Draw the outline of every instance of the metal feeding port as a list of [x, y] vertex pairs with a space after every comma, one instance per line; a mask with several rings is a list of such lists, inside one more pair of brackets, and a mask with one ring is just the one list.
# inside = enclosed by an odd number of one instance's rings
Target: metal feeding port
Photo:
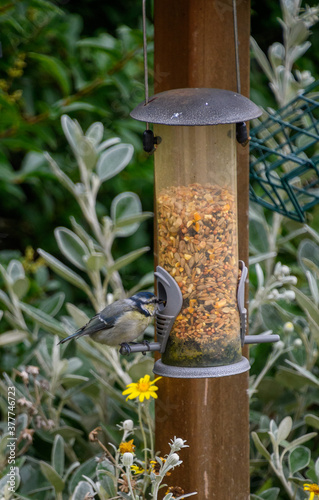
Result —
[[183, 298], [180, 289], [177, 283], [167, 271], [160, 266], [157, 266], [154, 274], [157, 282], [157, 295], [161, 302], [155, 317], [156, 319], [156, 330], [158, 342], [148, 343], [150, 342], [139, 343], [123, 344], [120, 349], [120, 354], [125, 355], [136, 352], [159, 351], [164, 353], [169, 335], [176, 318], [182, 308]]
[[242, 347], [246, 344], [255, 344], [273, 342], [278, 342], [280, 339], [279, 335], [275, 334], [246, 335], [247, 327], [247, 311], [244, 305], [245, 303], [245, 282], [248, 274], [248, 270], [243, 261], [239, 261], [239, 266], [241, 270], [241, 274], [240, 279], [238, 285], [237, 293], [237, 297], [238, 309], [240, 317], [240, 332]]
[[160, 266], [157, 266], [155, 274], [157, 282], [158, 298], [164, 301], [160, 305], [159, 310], [156, 315], [156, 328], [157, 338], [160, 344], [160, 353], [166, 352], [165, 350], [169, 335], [176, 318], [182, 308], [183, 300], [182, 294], [178, 285], [174, 278], [164, 269]]

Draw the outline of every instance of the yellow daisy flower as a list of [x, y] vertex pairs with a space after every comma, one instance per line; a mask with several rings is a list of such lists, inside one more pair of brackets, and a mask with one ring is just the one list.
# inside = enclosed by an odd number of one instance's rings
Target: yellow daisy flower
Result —
[[[160, 463], [156, 460], [150, 460], [151, 470], [154, 474], [158, 475], [160, 471], [161, 466]], [[166, 462], [166, 459], [162, 457], [160, 457], [160, 458], [163, 464], [164, 463]], [[166, 475], [169, 476], [171, 475], [171, 472], [166, 472]]]
[[127, 452], [134, 453], [135, 447], [135, 446], [133, 443], [134, 440], [133, 439], [127, 442], [121, 442], [119, 446], [119, 450], [121, 454], [123, 454]]
[[131, 471], [134, 472], [135, 475], [144, 473], [145, 471], [145, 469], [137, 465], [132, 465], [131, 467]]
[[158, 387], [152, 384], [163, 377], [158, 377], [154, 380], [150, 382], [150, 377], [148, 374], [143, 377], [141, 377], [137, 383], [131, 383], [127, 385], [127, 389], [122, 392], [123, 395], [127, 395], [126, 400], [138, 398], [140, 402], [143, 402], [145, 397], [147, 400], [151, 397], [155, 399], [157, 398], [156, 392], [158, 389]]
[[310, 495], [309, 500], [314, 500], [314, 499], [316, 496], [319, 500], [319, 485], [314, 483], [312, 484], [305, 484], [303, 485], [304, 491], [309, 491], [310, 493]]

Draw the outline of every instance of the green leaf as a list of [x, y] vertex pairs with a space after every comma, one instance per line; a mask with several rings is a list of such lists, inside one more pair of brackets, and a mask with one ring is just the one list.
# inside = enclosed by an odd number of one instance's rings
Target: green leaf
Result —
[[312, 482], [311, 481], [303, 479], [296, 477], [290, 477], [292, 476], [288, 477], [288, 480], [293, 483], [297, 485], [298, 486], [303, 487], [304, 484], [308, 484]]
[[[280, 367], [277, 372], [275, 376], [275, 380], [284, 386], [290, 389], [294, 390], [298, 390], [305, 386], [309, 384], [309, 380], [307, 378], [293, 370], [289, 369], [285, 367]], [[317, 387], [316, 383], [310, 385]]]
[[312, 335], [316, 343], [319, 344], [319, 326], [307, 312], [307, 316], [309, 328]]
[[3, 277], [4, 281], [8, 284], [12, 285], [12, 279], [9, 275], [4, 267], [0, 263], [0, 271]]
[[150, 250], [150, 247], [143, 247], [139, 249], [131, 252], [120, 258], [116, 260], [112, 266], [108, 267], [108, 273], [110, 274], [118, 270], [134, 261], [142, 255]]
[[12, 286], [12, 289], [13, 291], [19, 299], [23, 298], [26, 294], [28, 291], [30, 286], [30, 282], [28, 278], [19, 278], [21, 279], [16, 279]]
[[43, 328], [46, 330], [58, 335], [65, 334], [65, 330], [59, 322], [39, 309], [38, 309], [28, 304], [21, 302], [19, 304], [21, 309], [31, 318]]
[[100, 249], [101, 248], [97, 243], [86, 231], [75, 219], [72, 215], [70, 219], [72, 226], [72, 227], [74, 231], [87, 246], [89, 248]]
[[61, 435], [57, 434], [55, 437], [52, 449], [51, 460], [51, 462], [52, 466], [57, 473], [62, 477], [63, 476], [64, 468], [64, 462], [65, 458], [64, 451], [64, 440]]
[[317, 434], [316, 432], [312, 432], [304, 435], [294, 440], [288, 444], [284, 449], [288, 451], [312, 439], [317, 436]]
[[78, 438], [83, 435], [83, 431], [80, 430], [76, 428], [69, 426], [61, 426], [63, 427], [58, 427], [53, 429], [51, 432], [54, 435], [58, 434], [62, 436], [65, 441], [69, 441], [73, 438]]
[[278, 329], [278, 326], [286, 322], [291, 320], [291, 315], [277, 304], [273, 303], [274, 304], [261, 304], [259, 309], [265, 329], [275, 331], [275, 333]]
[[65, 136], [71, 147], [74, 153], [77, 154], [78, 148], [83, 138], [83, 132], [79, 124], [76, 120], [72, 120], [69, 116], [64, 114], [61, 118], [61, 123]]
[[76, 192], [76, 188], [72, 181], [71, 180], [60, 168], [54, 160], [48, 153], [44, 153], [45, 158], [46, 158], [50, 165], [53, 172], [62, 185], [67, 189], [73, 194], [77, 193]]
[[96, 470], [96, 462], [95, 458], [90, 458], [85, 462], [76, 470], [71, 479], [69, 485], [69, 491], [74, 491], [77, 484], [83, 479], [83, 475], [88, 477], [93, 476]]
[[142, 360], [137, 363], [135, 363], [128, 368], [128, 372], [132, 380], [138, 380], [146, 374], [149, 374], [152, 378], [153, 374], [154, 362], [152, 358], [150, 357], [145, 356]]
[[77, 485], [75, 489], [71, 498], [71, 500], [82, 500], [85, 498], [93, 498], [94, 494], [94, 492], [92, 487], [89, 482], [84, 481], [80, 481]]
[[55, 470], [51, 465], [43, 461], [40, 461], [40, 465], [41, 471], [54, 488], [56, 492], [57, 493], [62, 492], [64, 488], [65, 485], [63, 480], [61, 477]]
[[101, 34], [97, 37], [92, 37], [78, 41], [77, 45], [81, 47], [87, 47], [101, 49], [113, 52], [114, 49], [116, 44], [116, 39], [110, 35], [106, 33], [102, 33], [104, 34]]
[[106, 149], [112, 146], [121, 142], [121, 140], [119, 137], [115, 137], [110, 139], [109, 139], [102, 142], [97, 148], [97, 152], [100, 153]]
[[310, 48], [311, 44], [310, 40], [303, 43], [303, 44], [291, 47], [288, 52], [288, 56], [291, 63], [293, 63], [298, 59]]
[[18, 343], [21, 342], [26, 339], [28, 335], [25, 331], [19, 330], [11, 330], [0, 335], [0, 346], [5, 346]]
[[60, 87], [65, 97], [71, 93], [71, 85], [67, 67], [61, 62], [61, 59], [56, 58], [52, 56], [32, 52], [28, 52], [28, 57], [32, 58], [40, 63], [44, 70], [54, 78]]
[[258, 495], [258, 499], [263, 500], [277, 500], [280, 490], [279, 488], [271, 488], [264, 491]]
[[260, 454], [270, 462], [271, 456], [260, 440], [260, 439], [257, 433], [256, 432], [252, 432], [251, 435], [255, 445]]
[[294, 287], [292, 287], [292, 289], [295, 293], [296, 299], [301, 308], [306, 312], [308, 312], [311, 318], [318, 324], [319, 324], [319, 310], [307, 296], [298, 289]]
[[51, 316], [55, 316], [60, 310], [64, 302], [65, 298], [65, 294], [62, 292], [58, 292], [53, 295], [47, 299], [44, 300], [39, 307], [40, 307], [42, 311], [43, 311]]
[[79, 375], [71, 374], [67, 374], [65, 375], [64, 375], [60, 378], [61, 384], [68, 388], [74, 387], [89, 381], [90, 379], [87, 377]]
[[95, 147], [99, 145], [103, 137], [104, 129], [104, 125], [100, 122], [94, 122], [89, 128], [86, 132], [85, 135], [92, 143]]
[[299, 446], [295, 448], [289, 453], [288, 461], [290, 470], [290, 472], [292, 475], [308, 466], [309, 463], [311, 458], [311, 453], [309, 449], [303, 446]]
[[111, 475], [102, 470], [101, 469], [98, 473], [98, 479], [100, 483], [110, 498], [112, 498], [116, 497], [116, 489], [114, 484], [115, 480], [115, 476], [111, 477]]
[[78, 150], [75, 152], [77, 156], [81, 157], [87, 169], [91, 171], [95, 166], [97, 158], [97, 154], [94, 146], [90, 139], [86, 138], [87, 137], [82, 137], [78, 147]]
[[106, 264], [106, 258], [104, 254], [100, 252], [96, 252], [94, 253], [92, 252], [90, 256], [85, 256], [84, 259], [86, 265], [89, 270], [94, 271], [100, 271]]
[[77, 357], [73, 357], [69, 359], [68, 360], [67, 373], [72, 373], [79, 369], [80, 369], [83, 364], [82, 360]]
[[67, 228], [63, 227], [57, 227], [54, 231], [55, 237], [60, 250], [63, 255], [78, 268], [85, 271], [86, 267], [83, 258], [90, 256], [89, 251], [87, 247], [79, 237], [73, 232]]
[[10, 300], [7, 294], [2, 290], [0, 290], [0, 301], [4, 304], [9, 308], [10, 308], [11, 304]]
[[285, 360], [287, 364], [288, 364], [294, 368], [295, 368], [297, 372], [298, 372], [302, 375], [307, 379], [318, 387], [319, 385], [319, 379], [309, 371], [306, 369], [297, 364], [292, 362], [289, 360]]
[[292, 419], [290, 416], [286, 416], [280, 423], [277, 430], [276, 436], [276, 440], [279, 445], [282, 441], [286, 440], [290, 433], [293, 425]]
[[319, 429], [319, 417], [316, 416], [311, 414], [307, 414], [304, 419], [307, 425], [314, 427], [315, 429]]
[[75, 286], [84, 291], [88, 294], [90, 294], [90, 289], [88, 285], [82, 278], [82, 277], [77, 274], [57, 259], [42, 249], [37, 249], [38, 253], [42, 256], [49, 267], [53, 270], [59, 275]]
[[306, 23], [302, 20], [300, 20], [294, 19], [294, 22], [291, 27], [290, 25], [289, 42], [291, 46], [295, 46], [299, 45], [307, 39], [310, 33], [306, 26]]
[[252, 50], [255, 57], [264, 72], [269, 80], [269, 81], [273, 81], [274, 76], [271, 67], [267, 58], [263, 51], [260, 48], [256, 41], [251, 37], [250, 41]]
[[127, 219], [131, 219], [133, 217], [140, 216], [142, 213], [142, 207], [141, 202], [139, 198], [135, 193], [129, 192], [124, 192], [114, 198], [111, 205], [111, 217], [113, 221], [113, 225], [119, 227], [120, 223], [122, 226], [114, 233], [119, 237], [124, 237], [129, 236], [135, 233], [139, 226], [139, 223], [136, 222], [127, 226], [126, 223]]
[[144, 221], [154, 216], [153, 212], [142, 212], [142, 213], [135, 215], [129, 216], [121, 219], [117, 221], [116, 225], [114, 227], [114, 231], [117, 232], [120, 228], [133, 224], [137, 223], [139, 224]]
[[45, 163], [45, 159], [43, 153], [40, 153], [32, 151], [28, 153], [27, 153], [22, 162], [21, 167], [20, 175], [23, 178], [36, 173], [44, 164]]
[[[298, 261], [304, 272], [308, 270], [312, 272], [318, 276], [319, 268], [319, 248], [318, 244], [311, 240], [304, 238], [301, 242], [298, 248]], [[317, 239], [319, 234], [316, 233]]]
[[102, 183], [103, 182], [113, 177], [125, 168], [129, 162], [130, 162], [134, 152], [134, 147], [130, 144], [119, 144], [113, 146], [102, 153], [97, 163], [96, 171]]
[[280, 43], [276, 42], [269, 47], [268, 52], [268, 56], [274, 70], [279, 66], [282, 65], [285, 57], [285, 50], [284, 46]]
[[25, 272], [22, 263], [19, 261], [14, 259], [12, 260], [11, 260], [7, 268], [7, 272], [11, 279], [13, 283], [18, 280], [20, 279], [24, 279], [25, 277]]
[[67, 303], [66, 306], [68, 312], [75, 322], [77, 327], [81, 328], [83, 326], [87, 324], [90, 318], [81, 310], [77, 307], [71, 303]]

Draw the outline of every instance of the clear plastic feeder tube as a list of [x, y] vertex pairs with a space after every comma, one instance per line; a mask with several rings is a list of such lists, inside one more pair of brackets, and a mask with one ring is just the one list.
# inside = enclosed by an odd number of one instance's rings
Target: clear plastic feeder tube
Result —
[[216, 366], [235, 363], [241, 360], [241, 349], [239, 315], [237, 306], [238, 256], [236, 181], [236, 124], [224, 124], [208, 126], [180, 126], [154, 125], [154, 133], [162, 139], [155, 154], [155, 185], [157, 228], [157, 262], [175, 278], [182, 292], [183, 304], [181, 311], [174, 324], [165, 352], [162, 356], [163, 363], [176, 366]]

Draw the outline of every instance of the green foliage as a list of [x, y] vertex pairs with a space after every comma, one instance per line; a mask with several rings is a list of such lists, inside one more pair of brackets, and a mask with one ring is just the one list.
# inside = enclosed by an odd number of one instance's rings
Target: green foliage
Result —
[[[16, 458], [28, 456], [28, 461], [20, 463], [21, 488], [19, 492], [26, 498], [49, 498], [54, 488], [56, 498], [63, 498], [74, 472], [82, 462], [87, 463], [94, 454], [94, 450], [84, 438], [101, 420], [105, 424], [116, 419], [118, 414], [129, 415], [134, 409], [131, 403], [124, 402], [121, 392], [132, 380], [130, 372], [141, 376], [145, 369], [150, 370], [152, 362], [141, 355], [128, 360], [121, 359], [115, 349], [81, 339], [75, 345], [62, 348], [57, 344], [58, 337], [63, 338], [88, 320], [88, 316], [76, 305], [65, 301], [65, 293], [59, 290], [59, 286], [49, 279], [48, 268], [78, 290], [91, 304], [90, 316], [105, 307], [106, 303], [126, 295], [120, 273], [122, 269], [148, 251], [149, 247], [136, 249], [116, 259], [111, 255], [114, 239], [131, 237], [152, 213], [142, 211], [142, 205], [138, 196], [130, 192], [123, 192], [111, 202], [110, 215], [99, 217], [96, 211], [98, 193], [102, 185], [121, 172], [132, 159], [133, 149], [130, 144], [120, 143], [118, 138], [104, 141], [104, 127], [99, 121], [91, 125], [85, 134], [77, 121], [63, 114], [62, 127], [76, 158], [78, 171], [74, 176], [79, 182], [73, 181], [50, 155], [45, 154], [55, 176], [78, 203], [86, 226], [72, 218], [72, 230], [66, 227], [57, 227], [54, 232], [58, 249], [67, 264], [44, 250], [38, 249], [39, 258], [34, 261], [34, 250], [29, 248], [23, 260], [11, 259], [7, 265], [0, 264], [0, 272], [4, 287], [0, 295], [3, 316], [10, 329], [0, 336], [0, 344], [4, 347], [15, 345], [18, 349], [24, 339], [22, 364], [17, 357], [0, 384], [2, 402], [6, 400], [9, 386], [16, 389], [17, 421], [20, 425], [17, 433]], [[9, 436], [3, 423], [1, 467], [5, 478], [8, 472], [6, 443]], [[96, 491], [96, 487], [81, 481], [81, 487], [76, 483], [69, 492], [75, 499], [84, 491]], [[153, 284], [153, 275], [134, 284], [133, 291]], [[99, 489], [100, 498], [109, 498], [106, 478]], [[43, 442], [52, 450], [50, 462], [42, 451]], [[106, 430], [107, 439], [114, 440], [113, 430]], [[25, 480], [31, 472], [33, 480]]]
[[[143, 124], [128, 119], [129, 113], [144, 97], [143, 78], [142, 36], [140, 31], [120, 25], [115, 36], [107, 33], [89, 37], [80, 36], [84, 21], [79, 16], [57, 6], [55, 2], [47, 0], [23, 0], [18, 2], [9, 2], [0, 8], [1, 37], [3, 56], [0, 61], [2, 77], [0, 81], [0, 187], [2, 194], [0, 203], [1, 213], [7, 214], [2, 223], [6, 236], [6, 248], [18, 248], [23, 252], [27, 245], [40, 246], [45, 239], [47, 250], [52, 250], [55, 244], [51, 235], [55, 226], [65, 225], [70, 215], [76, 216], [78, 208], [73, 201], [68, 199], [57, 185], [41, 151], [53, 150], [72, 176], [73, 161], [66, 152], [60, 122], [61, 116], [66, 113], [79, 120], [86, 128], [93, 122], [102, 121], [106, 140], [114, 140], [114, 134], [133, 145], [137, 150], [134, 160], [124, 176], [103, 191], [106, 202], [118, 192], [122, 192], [129, 181], [132, 190], [144, 195], [148, 209], [152, 209], [152, 166], [140, 152]], [[98, 170], [99, 175], [108, 175], [104, 170], [106, 160], [111, 167], [110, 158], [103, 160], [103, 155]], [[100, 132], [92, 129], [87, 141]], [[121, 168], [117, 153], [114, 162]], [[90, 151], [90, 143], [86, 142], [87, 155]], [[119, 145], [124, 156], [129, 153]], [[105, 154], [115, 155], [116, 149]], [[137, 179], [137, 173], [142, 177], [142, 181]]]
[[262, 70], [265, 74], [269, 82], [269, 86], [276, 100], [278, 106], [281, 107], [285, 105], [290, 101], [303, 89], [315, 80], [309, 71], [301, 71], [296, 67], [296, 63], [306, 52], [311, 47], [311, 43], [308, 39], [311, 33], [310, 28], [318, 22], [319, 6], [310, 7], [308, 4], [305, 8], [301, 8], [302, 0], [283, 0], [280, 2], [282, 18], [278, 18], [282, 29], [282, 35], [283, 43], [275, 42], [269, 47], [267, 56], [261, 49], [255, 39], [251, 37], [251, 44], [252, 52]]
[[[12, 214], [2, 221], [7, 237], [7, 248], [19, 248], [0, 253], [1, 353], [0, 411], [6, 416], [8, 387], [16, 388], [16, 498], [47, 500], [98, 498], [133, 498], [124, 491], [119, 492], [119, 479], [123, 471], [135, 480], [132, 471], [125, 470], [117, 445], [128, 437], [116, 425], [123, 419], [139, 422], [134, 439], [136, 444], [135, 465], [145, 464], [154, 453], [152, 442], [153, 409], [138, 411], [133, 402], [124, 400], [122, 392], [127, 384], [152, 371], [153, 359], [147, 356], [120, 358], [115, 350], [83, 338], [59, 347], [56, 342], [84, 324], [109, 301], [152, 285], [152, 262], [144, 259], [151, 240], [145, 228], [151, 214], [153, 197], [151, 165], [141, 153], [140, 135], [144, 126], [127, 118], [130, 110], [143, 99], [142, 34], [123, 25], [111, 33], [101, 30], [81, 36], [84, 19], [46, 0], [21, 0], [0, 6], [1, 39], [4, 56], [0, 61], [4, 77], [0, 82], [0, 171], [1, 207]], [[252, 438], [251, 451], [252, 498], [268, 500], [304, 499], [303, 484], [319, 481], [318, 439], [319, 335], [319, 233], [318, 210], [313, 211], [311, 225], [300, 225], [252, 206], [250, 215], [251, 241], [250, 278], [250, 333], [257, 334], [269, 331], [280, 334], [281, 340], [276, 346], [260, 345], [251, 348], [251, 374], [250, 385]], [[273, 43], [266, 56], [257, 42], [251, 42], [255, 58], [266, 73], [277, 103], [284, 104], [312, 79], [303, 62], [308, 52], [310, 29], [317, 22], [318, 7], [300, 8], [300, 0], [289, 2], [282, 0], [282, 41]], [[4, 420], [1, 424], [0, 459], [0, 494], [6, 499], [11, 497], [7, 488], [9, 428]], [[147, 495], [153, 482], [153, 495], [161, 479], [148, 469], [144, 477]], [[253, 84], [254, 99], [266, 107], [274, 103]], [[100, 425], [99, 443], [90, 433]], [[157, 458], [158, 467], [164, 472], [165, 461]], [[164, 500], [174, 498], [170, 491]], [[25, 247], [30, 244], [40, 252]]]

